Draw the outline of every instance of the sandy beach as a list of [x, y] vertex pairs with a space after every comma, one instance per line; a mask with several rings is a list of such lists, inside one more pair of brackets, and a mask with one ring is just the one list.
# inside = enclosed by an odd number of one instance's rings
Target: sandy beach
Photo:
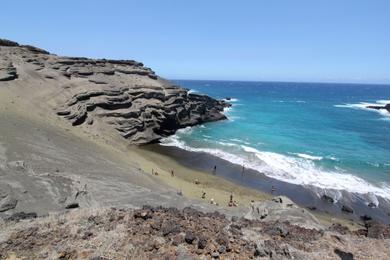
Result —
[[[212, 167], [209, 172], [200, 170], [198, 166], [189, 167], [184, 165], [170, 156], [162, 154], [158, 147], [162, 149], [167, 148], [159, 145], [150, 145], [138, 147], [129, 147], [129, 157], [134, 158], [139, 164], [144, 173], [151, 176], [161, 182], [168, 185], [177, 191], [182, 190], [183, 196], [195, 200], [202, 204], [209, 204], [211, 198], [220, 205], [212, 205], [216, 209], [222, 209], [232, 215], [240, 214], [244, 214], [249, 211], [251, 199], [257, 202], [269, 200], [278, 195], [277, 193], [273, 194], [265, 192], [239, 184], [233, 181], [227, 180], [222, 174], [220, 169], [220, 175], [216, 175], [212, 174]], [[325, 226], [330, 226], [337, 223], [347, 226], [351, 230], [357, 230], [362, 227], [362, 223], [359, 218], [354, 218], [341, 214], [336, 214], [319, 210], [308, 210]], [[238, 203], [239, 207], [229, 207], [228, 204], [231, 192], [233, 192], [234, 198]], [[206, 192], [206, 199], [201, 198], [203, 190]], [[199, 180], [200, 184], [194, 184], [195, 179]], [[152, 174], [152, 170], [158, 172], [158, 175]], [[174, 177], [170, 174], [174, 168]]]
[[[140, 147], [131, 147], [131, 153], [138, 155], [137, 162], [139, 162], [142, 170], [147, 174], [151, 174], [161, 181], [169, 185], [178, 191], [182, 190], [183, 196], [209, 203], [211, 199], [221, 207], [228, 207], [228, 203], [230, 198], [230, 194], [233, 194], [233, 199], [238, 202], [238, 206], [248, 208], [251, 200], [260, 201], [266, 200], [272, 198], [272, 196], [268, 194], [249, 188], [238, 185], [219, 176], [214, 175], [201, 171], [189, 168], [182, 165], [170, 157], [147, 150]], [[203, 190], [206, 194], [206, 199], [201, 199]], [[199, 184], [194, 183], [198, 179]], [[174, 176], [172, 176], [172, 171], [174, 172]], [[157, 175], [151, 172], [158, 173]]]

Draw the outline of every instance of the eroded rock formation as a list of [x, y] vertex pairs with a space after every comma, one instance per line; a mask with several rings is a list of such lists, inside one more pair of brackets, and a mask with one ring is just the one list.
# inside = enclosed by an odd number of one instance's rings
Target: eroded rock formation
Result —
[[[11, 81], [17, 79], [20, 73], [25, 74], [37, 81], [41, 81], [45, 84], [52, 82], [61, 85], [60, 93], [56, 99], [56, 105], [54, 109], [58, 116], [65, 118], [74, 126], [85, 125], [92, 127], [96, 121], [103, 123], [115, 129], [126, 139], [135, 144], [142, 144], [156, 141], [163, 137], [173, 134], [177, 129], [206, 122], [226, 119], [222, 112], [229, 104], [223, 101], [219, 101], [204, 95], [190, 94], [187, 89], [176, 86], [158, 76], [149, 68], [145, 67], [142, 63], [132, 60], [121, 60], [91, 59], [80, 57], [60, 57], [33, 46], [23, 45], [7, 40], [0, 40], [0, 54], [2, 58], [0, 65], [0, 81]], [[13, 64], [17, 62], [17, 67]]]

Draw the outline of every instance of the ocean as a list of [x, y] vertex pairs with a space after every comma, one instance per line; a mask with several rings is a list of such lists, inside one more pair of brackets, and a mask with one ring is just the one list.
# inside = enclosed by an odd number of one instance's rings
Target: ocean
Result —
[[160, 145], [173, 146], [190, 151], [208, 153], [239, 165], [255, 170], [280, 181], [325, 190], [333, 191], [333, 196], [337, 201], [338, 191], [345, 191], [370, 198], [366, 201], [377, 203], [378, 196], [390, 201], [390, 113], [366, 109], [365, 105], [390, 103], [390, 85], [380, 85], [313, 83], [250, 82], [228, 81], [206, 81], [176, 80], [175, 83], [196, 93], [209, 95], [219, 99], [230, 99], [232, 107], [225, 110], [228, 120], [210, 123], [190, 128], [181, 129], [174, 135], [162, 140]]

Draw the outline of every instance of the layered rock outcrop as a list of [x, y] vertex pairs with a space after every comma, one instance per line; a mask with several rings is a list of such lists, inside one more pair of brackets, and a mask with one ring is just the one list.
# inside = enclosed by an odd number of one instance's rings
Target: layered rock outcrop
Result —
[[139, 62], [132, 60], [91, 59], [80, 57], [59, 57], [39, 48], [28, 45], [23, 45], [7, 40], [0, 40], [0, 53], [2, 60], [0, 67], [0, 81], [11, 81], [18, 78], [18, 67], [21, 73], [27, 73], [36, 80], [40, 80], [46, 84], [51, 82], [61, 86], [60, 92], [56, 100], [54, 110], [57, 115], [67, 120], [74, 126], [84, 125], [90, 128], [97, 122], [102, 123], [115, 129], [132, 144], [143, 144], [157, 141], [161, 138], [175, 133], [177, 129], [202, 123], [226, 119], [222, 112], [224, 108], [231, 105], [223, 101], [219, 101], [204, 95], [190, 94], [187, 89], [176, 86], [156, 75], [154, 71]]

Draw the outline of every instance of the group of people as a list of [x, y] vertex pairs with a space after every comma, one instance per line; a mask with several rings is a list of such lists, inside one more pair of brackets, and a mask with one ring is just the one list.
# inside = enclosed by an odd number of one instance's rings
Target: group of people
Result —
[[[152, 175], [154, 175], [158, 176], [160, 174], [152, 168]], [[172, 169], [171, 172], [171, 177], [175, 177], [174, 171]]]
[[[234, 197], [233, 193], [231, 193], [229, 198], [228, 205], [230, 207], [237, 207], [238, 205], [238, 203], [235, 199], [234, 201]], [[206, 199], [206, 194], [205, 190], [202, 190], [201, 198], [204, 199]], [[215, 199], [211, 198], [210, 200], [210, 204], [217, 205], [218, 207], [218, 203], [213, 200]], [[216, 174], [217, 167], [216, 164], [213, 168], [213, 174]], [[194, 184], [199, 185], [200, 183], [201, 182], [197, 179], [195, 179], [194, 182]], [[155, 175], [159, 175], [159, 173], [153, 169], [152, 170], [152, 174]], [[176, 193], [181, 196], [183, 195], [183, 193], [181, 189]], [[254, 201], [252, 200], [250, 204], [253, 211], [254, 207]], [[171, 170], [171, 177], [175, 177], [175, 175], [174, 170]], [[242, 169], [242, 174], [243, 174], [245, 170], [245, 166], [243, 164]], [[273, 193], [275, 191], [275, 187], [273, 186], [272, 185], [272, 189], [271, 193]]]
[[[233, 199], [233, 193], [231, 193], [230, 196], [228, 204], [229, 207], [236, 207], [238, 206], [238, 202], [237, 201]], [[202, 199], [206, 199], [206, 191], [204, 190], [202, 190], [202, 194], [201, 197]], [[216, 203], [212, 197], [210, 200], [210, 204], [216, 205], [218, 206], [219, 204], [217, 202]]]

